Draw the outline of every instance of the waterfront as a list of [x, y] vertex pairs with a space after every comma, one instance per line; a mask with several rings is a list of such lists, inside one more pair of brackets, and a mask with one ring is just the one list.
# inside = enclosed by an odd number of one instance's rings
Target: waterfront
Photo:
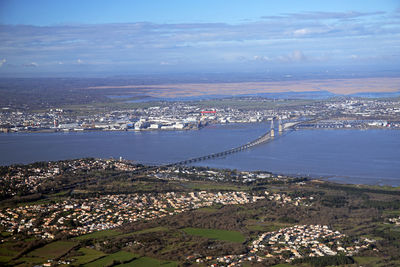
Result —
[[[243, 170], [263, 170], [278, 173], [298, 175], [308, 175], [314, 177], [326, 177], [330, 180], [347, 183], [376, 184], [400, 186], [400, 132], [395, 130], [302, 130], [286, 133], [281, 137], [277, 136], [276, 140], [249, 150], [218, 159], [201, 162], [196, 165], [220, 168], [229, 168]], [[76, 133], [27, 133], [5, 134], [0, 135], [0, 165], [85, 157], [122, 158], [148, 164], [158, 164], [174, 162], [189, 158], [221, 151], [243, 144], [263, 134], [269, 128], [264, 124], [230, 124], [210, 126], [198, 131], [164, 131], [142, 132], [98, 132]]]

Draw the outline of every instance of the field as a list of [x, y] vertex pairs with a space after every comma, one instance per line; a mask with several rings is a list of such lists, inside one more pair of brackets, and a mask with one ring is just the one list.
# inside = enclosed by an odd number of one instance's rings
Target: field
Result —
[[379, 258], [375, 257], [354, 257], [354, 259], [358, 264], [363, 265], [367, 264], [371, 264], [375, 263], [380, 260]]
[[150, 267], [156, 267], [160, 266], [167, 267], [173, 267], [178, 266], [177, 263], [173, 262], [165, 261], [160, 261], [156, 259], [148, 257], [141, 257], [141, 258], [131, 261], [131, 262], [119, 265], [116, 266], [119, 267], [139, 267], [143, 266]]
[[48, 259], [54, 259], [60, 257], [65, 254], [77, 245], [77, 243], [68, 241], [57, 241], [52, 243], [51, 243], [44, 246], [35, 250], [28, 254], [28, 256], [38, 257], [42, 257]]
[[12, 256], [2, 256], [1, 254], [0, 259], [0, 263], [4, 263], [9, 262], [12, 258]]
[[19, 253], [18, 252], [14, 247], [12, 242], [8, 242], [0, 245], [0, 255], [3, 256], [14, 256]]
[[139, 257], [138, 255], [128, 252], [124, 251], [120, 251], [101, 258], [93, 262], [89, 263], [83, 266], [92, 267], [110, 266], [116, 263], [123, 263], [128, 262], [135, 258]]
[[246, 223], [246, 228], [250, 230], [257, 231], [261, 231], [266, 232], [275, 231], [281, 228], [283, 228], [291, 226], [292, 224], [283, 223], [275, 222], [274, 223], [268, 222], [260, 222], [256, 220], [247, 220]]
[[101, 257], [105, 256], [106, 254], [100, 251], [88, 248], [81, 248], [77, 251], [84, 254], [85, 255], [80, 256], [75, 256], [74, 258], [76, 261], [75, 260], [74, 264], [79, 265], [88, 263], [98, 259]]
[[157, 232], [162, 231], [166, 231], [169, 229], [165, 227], [163, 227], [159, 226], [161, 227], [156, 227], [142, 230], [134, 232], [128, 233], [128, 235], [141, 234]]
[[244, 242], [245, 240], [244, 236], [239, 232], [235, 231], [222, 230], [214, 229], [191, 228], [190, 228], [184, 228], [183, 231], [187, 233], [187, 234], [204, 237], [219, 240], [240, 243]]
[[[373, 246], [359, 252], [352, 257], [355, 263], [348, 266], [399, 266], [398, 248], [400, 243], [400, 228], [394, 224], [390, 224], [389, 219], [399, 216], [400, 191], [389, 188], [345, 185], [323, 182], [308, 181], [300, 183], [295, 180], [284, 180], [279, 184], [268, 184], [264, 180], [248, 184], [236, 183], [232, 181], [214, 183], [200, 180], [178, 181], [165, 181], [153, 180], [143, 175], [130, 182], [131, 177], [107, 171], [99, 184], [90, 184], [86, 187], [81, 185], [79, 194], [68, 196], [68, 198], [90, 198], [92, 192], [120, 193], [107, 185], [116, 185], [117, 190], [120, 181], [124, 190], [131, 187], [140, 190], [154, 188], [155, 193], [184, 190], [189, 193], [194, 187], [212, 192], [228, 190], [240, 190], [251, 192], [257, 196], [265, 196], [265, 191], [282, 196], [284, 194], [287, 202], [259, 198], [258, 202], [234, 205], [224, 205], [220, 203], [198, 209], [188, 210], [169, 216], [163, 216], [150, 220], [142, 220], [123, 224], [117, 228], [95, 232], [78, 237], [58, 234], [55, 241], [41, 240], [34, 236], [21, 233], [11, 235], [7, 232], [1, 232], [2, 241], [0, 245], [0, 266], [31, 266], [43, 264], [50, 259], [70, 262], [71, 266], [167, 266], [183, 266], [187, 264], [196, 264], [196, 260], [210, 258], [202, 263], [207, 266], [217, 262], [216, 257], [224, 255], [252, 255], [248, 245], [262, 234], [295, 225], [325, 225], [344, 234], [348, 237], [342, 241], [347, 247], [363, 243], [365, 238], [374, 239]], [[307, 266], [308, 262], [288, 263], [276, 257], [267, 259], [263, 262], [270, 265], [282, 263], [276, 267], [299, 266]], [[51, 198], [65, 197], [65, 190], [58, 194], [52, 194]], [[250, 266], [256, 262], [244, 260], [243, 266]], [[163, 209], [168, 210], [171, 206], [165, 205]], [[331, 261], [325, 261], [327, 267]], [[81, 176], [87, 178], [87, 173]]]

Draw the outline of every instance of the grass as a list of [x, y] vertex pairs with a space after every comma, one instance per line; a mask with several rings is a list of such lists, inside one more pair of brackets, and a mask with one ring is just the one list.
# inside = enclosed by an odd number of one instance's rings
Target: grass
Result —
[[183, 248], [191, 246], [197, 243], [198, 242], [176, 242], [169, 244], [164, 247], [161, 251], [161, 254], [168, 252], [174, 251], [178, 251]]
[[11, 261], [12, 257], [13, 256], [0, 256], [0, 263], [6, 263], [10, 261]]
[[167, 231], [168, 229], [168, 228], [160, 226], [158, 227], [150, 228], [138, 231], [136, 231], [128, 234], [142, 234], [156, 232], [163, 231]]
[[153, 258], [147, 257], [142, 257], [138, 259], [136, 259], [128, 263], [127, 263], [115, 266], [118, 267], [139, 267], [143, 266], [150, 267], [156, 267], [160, 266], [167, 267], [175, 267], [179, 265], [175, 262], [165, 261], [161, 261]]
[[367, 257], [355, 256], [353, 257], [356, 262], [361, 265], [366, 264], [372, 264], [377, 262], [381, 259], [377, 257]]
[[396, 216], [400, 215], [400, 210], [384, 210], [383, 213], [387, 215], [391, 215]]
[[1, 232], [0, 235], [3, 237], [7, 237], [11, 236], [11, 233], [9, 232]]
[[257, 221], [251, 220], [249, 220], [246, 224], [246, 228], [250, 230], [256, 231], [271, 232], [279, 230], [279, 229], [291, 226], [293, 224], [281, 223], [261, 223]]
[[60, 257], [65, 254], [70, 250], [77, 245], [77, 243], [68, 241], [55, 241], [57, 242], [53, 242], [35, 250], [28, 254], [28, 256], [41, 257], [52, 259]]
[[19, 251], [17, 251], [13, 249], [12, 250], [12, 245], [10, 244], [5, 243], [5, 244], [0, 245], [0, 255], [3, 256], [14, 256], [19, 253], [17, 252]]
[[210, 213], [214, 213], [218, 211], [218, 210], [217, 208], [207, 207], [202, 207], [204, 208], [200, 208], [196, 210], [200, 212]]
[[85, 255], [73, 257], [77, 260], [73, 263], [77, 265], [82, 265], [96, 260], [106, 255], [106, 254], [100, 251], [94, 250], [96, 249], [84, 248], [79, 248], [81, 249], [77, 250]]
[[[13, 265], [18, 266], [30, 266], [39, 265], [47, 261], [45, 260], [47, 259], [40, 257], [22, 257], [20, 258], [14, 262], [12, 262]], [[19, 264], [21, 265], [18, 265]]]
[[240, 243], [244, 242], [245, 240], [244, 236], [239, 232], [237, 231], [233, 231], [214, 229], [192, 228], [184, 228], [183, 231], [187, 233], [187, 234], [204, 237], [219, 240]]
[[126, 233], [124, 234], [115, 235], [115, 236], [120, 237], [124, 237], [128, 236], [144, 234], [149, 233], [164, 231], [168, 231], [168, 228], [159, 226], [159, 227], [150, 228], [138, 231]]
[[149, 233], [161, 231], [166, 231], [169, 229], [165, 227], [153, 227], [155, 228], [151, 228], [133, 232], [123, 234], [122, 232], [115, 230], [112, 229], [108, 230], [98, 231], [88, 234], [80, 236], [73, 238], [75, 240], [82, 240], [97, 239], [114, 237], [118, 236], [119, 237], [129, 236], [133, 235]]
[[265, 231], [265, 226], [261, 225], [249, 225], [245, 227], [249, 229], [249, 230], [258, 231]]
[[109, 230], [97, 231], [92, 233], [80, 236], [73, 238], [75, 240], [81, 240], [96, 239], [100, 239], [100, 238], [116, 236], [121, 234], [121, 232], [116, 230], [111, 229]]
[[124, 251], [120, 251], [101, 258], [93, 262], [89, 263], [83, 266], [92, 267], [96, 267], [109, 266], [113, 265], [117, 263], [125, 263], [133, 260], [134, 259], [140, 257], [136, 254]]

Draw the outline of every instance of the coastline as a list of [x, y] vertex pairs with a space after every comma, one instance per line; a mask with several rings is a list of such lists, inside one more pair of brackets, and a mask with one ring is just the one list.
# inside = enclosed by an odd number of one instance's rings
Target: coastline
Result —
[[[266, 129], [264, 124], [253, 125], [251, 128], [249, 124], [235, 124], [239, 127], [230, 127], [234, 124], [225, 124], [215, 128], [211, 125], [201, 131], [146, 131], [140, 134], [140, 132], [104, 131], [72, 132], [44, 133], [14, 133], [0, 136], [2, 150], [11, 152], [3, 155], [2, 165], [21, 164], [40, 161], [57, 160], [86, 157], [115, 158], [123, 157], [140, 163], [165, 164], [179, 162], [188, 158], [199, 157], [232, 148], [231, 144], [241, 145], [258, 136]], [[335, 160], [336, 154], [341, 151], [334, 147], [343, 136], [354, 136], [350, 131], [328, 131], [332, 130], [341, 130], [335, 128], [319, 129], [307, 129], [288, 132], [288, 139], [279, 137], [273, 142], [221, 159], [205, 161], [196, 166], [207, 166], [220, 169], [236, 169], [252, 171], [259, 170], [270, 171], [278, 175], [303, 176], [312, 179], [320, 179], [342, 183], [398, 186], [399, 184], [394, 173], [397, 168], [391, 168], [398, 164], [378, 161], [387, 158], [382, 152], [377, 158], [378, 162], [373, 163], [375, 156], [369, 158], [362, 161], [375, 169], [377, 165], [383, 164], [379, 171], [368, 172], [369, 168], [364, 169], [363, 165], [356, 165], [354, 171], [359, 168], [360, 172], [353, 172], [348, 166], [342, 170], [336, 171], [340, 165], [329, 169], [324, 167], [313, 168], [321, 163], [327, 164], [327, 160], [320, 162], [312, 159], [318, 155], [314, 152], [306, 157], [313, 162], [307, 167], [302, 167], [301, 162], [292, 157], [287, 157], [286, 154], [291, 153], [289, 149], [294, 143], [312, 141], [314, 137], [321, 136], [318, 132], [333, 135], [335, 140], [330, 146], [334, 155], [329, 160]], [[383, 143], [391, 142], [397, 136], [397, 132], [386, 130], [398, 130], [394, 128], [352, 129], [345, 128], [355, 132], [355, 138], [361, 137], [374, 140], [381, 137], [381, 133], [385, 132], [392, 137]], [[262, 160], [268, 160], [273, 155], [272, 161], [280, 164], [261, 165]], [[282, 167], [283, 161], [290, 162], [292, 166]], [[274, 154], [282, 148], [284, 149], [284, 153]], [[232, 135], [232, 139], [226, 139], [226, 134]], [[322, 153], [326, 156], [325, 149], [321, 148]], [[166, 150], [159, 154], [159, 149]], [[397, 154], [390, 149], [393, 156]], [[187, 153], [187, 157], [183, 158], [182, 155]], [[197, 147], [195, 153], [192, 146]], [[318, 142], [321, 146], [325, 141]], [[300, 149], [306, 149], [303, 144]], [[244, 161], [240, 164], [234, 163]], [[349, 146], [354, 138], [352, 137]], [[67, 146], [61, 143], [66, 142]], [[286, 145], [287, 141], [291, 145]], [[312, 133], [316, 131], [317, 135]]]

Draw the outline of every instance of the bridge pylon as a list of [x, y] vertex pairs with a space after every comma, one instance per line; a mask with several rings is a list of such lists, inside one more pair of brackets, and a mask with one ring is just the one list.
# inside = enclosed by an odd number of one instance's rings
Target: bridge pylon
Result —
[[278, 130], [280, 134], [283, 132], [283, 128], [281, 119], [279, 116], [279, 126]]
[[273, 117], [271, 121], [271, 125], [270, 136], [273, 137], [274, 137], [275, 133], [274, 135], [274, 122]]

